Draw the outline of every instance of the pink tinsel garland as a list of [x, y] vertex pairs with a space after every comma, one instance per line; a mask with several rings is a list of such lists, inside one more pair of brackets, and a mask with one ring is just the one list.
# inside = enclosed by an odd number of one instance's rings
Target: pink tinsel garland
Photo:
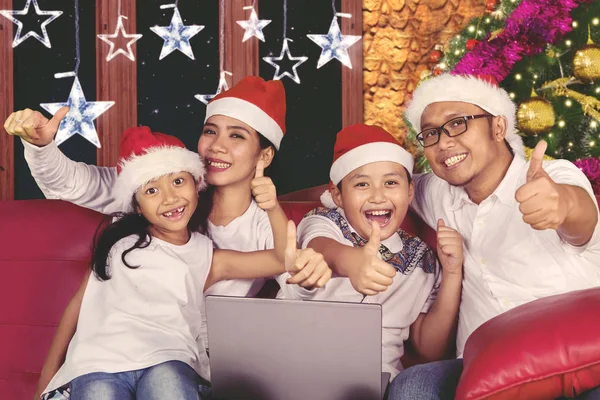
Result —
[[591, 157], [590, 158], [580, 159], [575, 161], [574, 163], [586, 176], [592, 185], [593, 190], [596, 195], [600, 195], [600, 159]]
[[571, 10], [581, 3], [588, 3], [593, 0], [523, 0], [507, 19], [504, 31], [492, 40], [482, 40], [458, 62], [452, 72], [454, 74], [473, 74], [493, 76], [499, 83], [511, 72], [515, 63], [524, 57], [534, 55], [542, 51], [547, 43], [554, 43], [572, 29]]

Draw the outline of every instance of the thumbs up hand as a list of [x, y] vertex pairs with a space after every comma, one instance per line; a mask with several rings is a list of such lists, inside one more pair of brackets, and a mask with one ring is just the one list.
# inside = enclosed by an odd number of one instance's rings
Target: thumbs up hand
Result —
[[251, 188], [255, 201], [260, 208], [268, 212], [274, 210], [278, 205], [276, 189], [275, 186], [270, 178], [264, 176], [265, 165], [263, 160], [259, 160], [256, 167], [256, 171], [254, 179], [251, 182]]
[[560, 185], [555, 183], [543, 169], [543, 157], [548, 144], [544, 141], [539, 141], [532, 154], [528, 171], [526, 183], [516, 191], [515, 198], [519, 205], [519, 209], [523, 216], [523, 221], [528, 224], [534, 229], [538, 230], [551, 229], [557, 229], [565, 220], [571, 208], [564, 188]]
[[285, 252], [285, 265], [286, 271], [292, 276], [287, 281], [288, 284], [296, 284], [307, 289], [324, 287], [332, 276], [332, 272], [321, 254], [316, 252], [312, 248], [300, 249], [297, 248], [296, 226], [293, 221], [288, 221], [287, 234], [287, 240]]
[[355, 260], [354, 266], [349, 269], [348, 277], [355, 290], [365, 295], [374, 295], [387, 289], [393, 282], [396, 271], [393, 266], [378, 258], [380, 243], [380, 232], [381, 228], [377, 222], [373, 221], [371, 225], [372, 229], [369, 241], [361, 248], [349, 248], [357, 254], [351, 259]]
[[52, 142], [61, 122], [69, 111], [69, 107], [65, 106], [58, 110], [54, 116], [49, 120], [40, 112], [27, 109], [14, 112], [8, 117], [4, 124], [4, 128], [8, 134], [18, 136], [30, 143], [39, 147], [42, 147]]

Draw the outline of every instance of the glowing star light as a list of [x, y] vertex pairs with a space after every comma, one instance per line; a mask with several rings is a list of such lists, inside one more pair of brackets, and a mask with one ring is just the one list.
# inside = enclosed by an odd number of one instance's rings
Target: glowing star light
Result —
[[[308, 57], [304, 56], [298, 57], [292, 57], [288, 45], [288, 41], [292, 40], [285, 38], [283, 41], [282, 49], [279, 57], [263, 57], [263, 60], [275, 67], [275, 73], [273, 79], [275, 80], [279, 80], [283, 77], [287, 76], [288, 77], [298, 84], [300, 84], [300, 79], [298, 75], [297, 69], [300, 65], [308, 60]], [[292, 68], [293, 74], [288, 71], [284, 71], [283, 73], [280, 73], [280, 66], [274, 61], [283, 61], [284, 54], [290, 61], [297, 61]]]
[[253, 36], [264, 42], [265, 38], [262, 29], [272, 22], [269, 20], [259, 20], [255, 11], [253, 7], [251, 13], [249, 20], [244, 20], [236, 21], [245, 31], [242, 41], [243, 42], [249, 39]]
[[327, 34], [328, 35], [320, 35], [310, 34], [306, 36], [322, 48], [322, 51], [316, 67], [319, 68], [334, 58], [338, 59], [343, 64], [352, 69], [352, 65], [348, 53], [348, 48], [361, 39], [361, 36], [349, 35], [342, 35], [337, 21], [337, 17], [335, 14]]
[[[127, 34], [124, 29], [122, 19], [128, 17], [122, 16], [118, 16], [117, 26], [113, 34], [101, 34], [97, 35], [99, 39], [110, 45], [109, 53], [106, 58], [106, 61], [111, 61], [116, 55], [120, 54], [124, 55], [132, 61], [135, 61], [135, 59], [132, 48], [131, 46], [144, 35], [140, 34]], [[115, 45], [114, 40], [119, 40], [118, 37], [121, 37], [128, 40], [127, 45], [127, 51], [123, 48], [118, 48], [115, 52]]]
[[220, 73], [220, 77], [218, 87], [214, 94], [198, 94], [193, 96], [198, 100], [207, 105], [212, 99], [223, 91], [227, 91], [229, 88], [226, 79], [225, 75], [233, 75], [229, 72], [225, 71]]
[[111, 101], [87, 102], [77, 76], [76, 76], [67, 102], [63, 103], [41, 103], [40, 106], [53, 115], [62, 107], [69, 106], [70, 110], [60, 124], [55, 139], [56, 144], [59, 145], [77, 133], [99, 148], [101, 147], [96, 129], [93, 121], [115, 103]]
[[198, 25], [184, 25], [177, 7], [174, 7], [174, 13], [171, 22], [169, 26], [156, 26], [149, 28], [162, 38], [164, 42], [159, 58], [161, 60], [174, 51], [178, 50], [194, 61], [195, 59], [190, 43], [190, 39], [204, 29], [204, 26]]
[[[10, 20], [17, 25], [17, 30], [12, 45], [13, 48], [17, 46], [29, 37], [34, 37], [48, 48], [51, 48], [50, 40], [46, 28], [48, 24], [57, 18], [62, 14], [62, 11], [44, 11], [40, 10], [37, 0], [27, 0], [26, 4], [23, 10], [19, 11], [11, 10], [0, 10], [0, 14]], [[36, 14], [39, 16], [50, 16], [45, 21], [41, 23], [41, 30], [43, 35], [43, 39], [36, 31], [30, 31], [21, 37], [23, 27], [23, 23], [14, 16], [19, 16], [28, 15], [30, 6], [32, 3]]]

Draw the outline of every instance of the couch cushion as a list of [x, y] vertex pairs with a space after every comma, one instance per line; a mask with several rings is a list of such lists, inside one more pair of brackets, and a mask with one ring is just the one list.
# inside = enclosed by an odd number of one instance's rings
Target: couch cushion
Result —
[[33, 395], [39, 374], [57, 325], [68, 302], [76, 291], [89, 264], [93, 236], [104, 217], [98, 213], [60, 201], [50, 200], [0, 201], [0, 240], [2, 247], [0, 254], [0, 301], [2, 307], [0, 314], [0, 398], [27, 399]]
[[466, 344], [464, 352], [464, 369], [456, 393], [456, 398], [465, 400], [486, 399], [550, 399], [562, 396], [570, 397], [600, 385], [600, 288], [594, 288], [544, 298], [519, 306], [486, 322], [473, 332]]

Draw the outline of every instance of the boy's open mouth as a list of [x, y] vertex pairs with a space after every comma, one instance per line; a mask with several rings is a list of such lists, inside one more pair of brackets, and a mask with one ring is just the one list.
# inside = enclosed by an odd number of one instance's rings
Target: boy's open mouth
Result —
[[384, 226], [390, 221], [392, 213], [392, 210], [387, 209], [389, 210], [370, 210], [365, 212], [364, 214], [366, 219], [370, 221], [373, 221], [377, 222], [380, 226]]
[[183, 206], [169, 211], [162, 214], [162, 216], [172, 221], [175, 221], [180, 219], [183, 215], [187, 207]]

